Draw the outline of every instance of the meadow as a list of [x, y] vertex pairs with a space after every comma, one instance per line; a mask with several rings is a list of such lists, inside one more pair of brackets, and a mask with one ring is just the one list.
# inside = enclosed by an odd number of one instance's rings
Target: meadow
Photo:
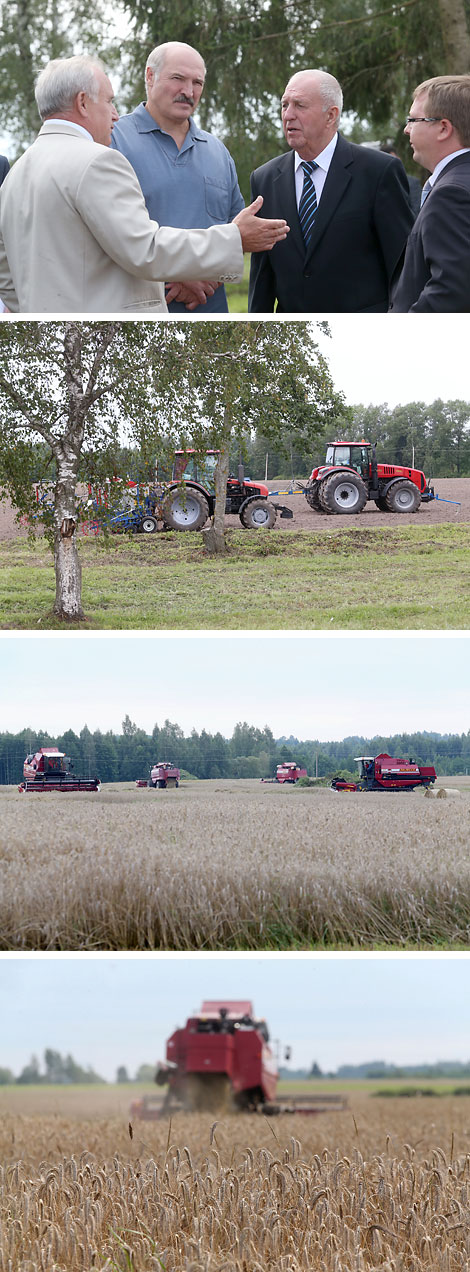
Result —
[[468, 1217], [470, 1202], [470, 1098], [387, 1101], [351, 1093], [346, 1111], [309, 1117], [296, 1116], [228, 1115], [214, 1123], [207, 1114], [177, 1114], [168, 1122], [134, 1124], [129, 1138], [126, 1088], [114, 1088], [115, 1110], [111, 1111], [108, 1088], [49, 1093], [56, 1106], [50, 1113], [43, 1109], [43, 1089], [23, 1090], [24, 1112], [18, 1110], [18, 1088], [0, 1088], [0, 1152], [4, 1165], [0, 1172], [0, 1272], [190, 1272], [368, 1272], [465, 1272], [470, 1256]]
[[[226, 531], [227, 555], [215, 558], [205, 555], [200, 535], [165, 532], [149, 536], [113, 536], [111, 540], [80, 539], [85, 619], [72, 628], [88, 630], [286, 630], [467, 629], [470, 624], [470, 523], [427, 522], [428, 505], [421, 516], [404, 526], [402, 517], [385, 526], [377, 513], [365, 514], [366, 524], [356, 524], [361, 518], [324, 518], [319, 529], [276, 528], [269, 532], [251, 533], [230, 527]], [[65, 627], [53, 614], [55, 584], [52, 557], [44, 541], [21, 538], [0, 541], [0, 629], [57, 630]], [[446, 505], [436, 505], [437, 516]]]
[[19, 795], [15, 787], [0, 787], [1, 848], [0, 941], [3, 950], [122, 950], [461, 949], [470, 948], [470, 778], [452, 779], [447, 784], [458, 789], [455, 798], [426, 798], [423, 792], [338, 794], [328, 789], [264, 785], [254, 780], [185, 782], [176, 790], [157, 791], [121, 784], [104, 786], [100, 794]]

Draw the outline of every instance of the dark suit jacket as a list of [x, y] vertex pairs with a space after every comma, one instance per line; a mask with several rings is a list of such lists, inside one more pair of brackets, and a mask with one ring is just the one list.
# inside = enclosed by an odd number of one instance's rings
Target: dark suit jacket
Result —
[[392, 284], [391, 312], [470, 312], [470, 151], [452, 160], [442, 169], [417, 218]]
[[8, 159], [4, 156], [0, 155], [0, 185], [1, 185], [7, 174], [9, 170], [9, 163]]
[[273, 312], [276, 300], [278, 312], [386, 312], [389, 305], [389, 283], [413, 223], [406, 174], [400, 160], [388, 154], [351, 143], [339, 136], [320, 200], [309, 250], [306, 255], [296, 206], [293, 151], [276, 158], [254, 171], [251, 181], [252, 199], [263, 194], [262, 217], [286, 218], [290, 228], [289, 235], [269, 252], [252, 254], [249, 307], [251, 312]]

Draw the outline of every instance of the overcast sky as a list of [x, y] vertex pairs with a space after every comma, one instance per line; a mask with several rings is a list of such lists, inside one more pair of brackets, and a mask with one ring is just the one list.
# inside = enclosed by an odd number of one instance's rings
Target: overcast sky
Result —
[[293, 735], [302, 739], [337, 740], [350, 735], [371, 736], [406, 731], [467, 732], [469, 728], [468, 699], [470, 639], [467, 633], [431, 636], [422, 633], [385, 636], [379, 634], [265, 634], [146, 634], [137, 635], [6, 635], [0, 638], [0, 730], [16, 733], [27, 727], [57, 735], [70, 728], [79, 733], [84, 726], [120, 733], [125, 714], [148, 733], [168, 719], [179, 725], [187, 736], [193, 728], [229, 737], [238, 721], [270, 727], [276, 737]]
[[468, 371], [468, 328], [459, 315], [393, 315], [357, 314], [351, 322], [351, 314], [327, 316], [332, 338], [319, 337], [319, 344], [327, 356], [335, 387], [343, 390], [348, 404], [375, 404], [388, 403], [390, 407], [414, 401], [430, 403], [439, 398], [445, 400], [460, 399], [470, 402], [470, 389]]
[[207, 998], [250, 999], [258, 1016], [265, 1016], [273, 1039], [293, 1048], [291, 1067], [309, 1066], [315, 1058], [323, 1070], [334, 1070], [343, 1063], [382, 1059], [400, 1064], [450, 1059], [470, 1059], [469, 982], [470, 963], [467, 956], [347, 955], [196, 955], [191, 957], [174, 955], [101, 956], [81, 954], [77, 956], [3, 956], [0, 960], [0, 1015], [4, 1024], [0, 1063], [18, 1074], [34, 1052], [41, 1060], [46, 1046], [73, 1056], [83, 1066], [90, 1064], [105, 1078], [113, 1080], [118, 1064], [125, 1064], [132, 1077], [140, 1064], [163, 1059], [166, 1038]]

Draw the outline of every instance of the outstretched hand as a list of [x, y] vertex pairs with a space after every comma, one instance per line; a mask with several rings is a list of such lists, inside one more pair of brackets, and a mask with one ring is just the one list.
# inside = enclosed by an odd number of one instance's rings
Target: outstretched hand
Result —
[[263, 205], [263, 196], [258, 196], [249, 206], [245, 208], [234, 218], [234, 222], [238, 227], [241, 235], [243, 252], [255, 252], [271, 250], [274, 245], [286, 238], [290, 228], [285, 220], [263, 219], [257, 215]]

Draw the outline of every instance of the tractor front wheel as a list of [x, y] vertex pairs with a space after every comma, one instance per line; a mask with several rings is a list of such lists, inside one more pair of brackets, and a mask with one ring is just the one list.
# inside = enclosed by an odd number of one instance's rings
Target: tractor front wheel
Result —
[[323, 480], [320, 485], [319, 496], [323, 509], [330, 514], [354, 515], [361, 512], [367, 501], [367, 490], [361, 478], [353, 472], [343, 472], [335, 473]]
[[318, 482], [314, 481], [311, 485], [306, 485], [304, 493], [307, 502], [314, 512], [323, 513], [324, 510], [320, 502]]
[[418, 511], [421, 501], [421, 495], [416, 485], [412, 481], [404, 480], [395, 483], [388, 489], [385, 499], [388, 511], [394, 513], [414, 513]]
[[158, 528], [158, 524], [156, 518], [150, 515], [146, 515], [140, 524], [139, 528], [142, 533], [147, 534], [156, 532]]
[[276, 509], [266, 498], [253, 498], [244, 503], [240, 509], [239, 515], [243, 526], [248, 529], [272, 529], [276, 520]]
[[171, 490], [163, 500], [162, 509], [165, 526], [170, 529], [181, 531], [197, 531], [203, 528], [209, 517], [209, 506], [207, 500], [199, 491], [190, 488], [185, 490], [177, 489]]

